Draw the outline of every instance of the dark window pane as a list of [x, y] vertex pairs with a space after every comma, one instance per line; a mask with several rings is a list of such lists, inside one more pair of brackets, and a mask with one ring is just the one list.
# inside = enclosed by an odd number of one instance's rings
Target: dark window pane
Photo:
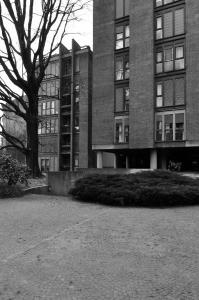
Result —
[[184, 9], [178, 9], [180, 10], [176, 10], [175, 13], [175, 35], [183, 34], [184, 32]]
[[123, 4], [123, 0], [116, 0], [116, 18], [120, 18], [123, 17], [124, 13]]
[[173, 139], [173, 114], [169, 114], [171, 115], [165, 115], [165, 140], [168, 141], [172, 141]]
[[183, 105], [185, 102], [185, 82], [184, 78], [178, 78], [176, 79], [175, 80], [175, 105]]
[[169, 13], [165, 13], [164, 16], [164, 38], [171, 37], [173, 34], [173, 13], [171, 12], [167, 12]]
[[184, 139], [184, 113], [179, 113], [175, 115], [176, 124], [174, 125], [176, 126], [175, 129], [175, 138], [178, 142], [179, 141]]
[[116, 103], [115, 108], [117, 113], [118, 112], [123, 111], [123, 88], [117, 88], [116, 91]]
[[173, 104], [173, 80], [165, 80], [164, 83], [164, 106], [172, 106]]

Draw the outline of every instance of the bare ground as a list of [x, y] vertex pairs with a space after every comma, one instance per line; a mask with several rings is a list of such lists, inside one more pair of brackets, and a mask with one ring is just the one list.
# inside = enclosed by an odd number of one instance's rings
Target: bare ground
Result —
[[112, 300], [177, 299], [182, 300], [199, 299], [199, 288], [198, 284], [199, 270], [199, 207], [174, 208], [170, 209], [120, 208], [114, 208], [74, 202], [64, 197], [29, 195], [19, 199], [0, 200], [0, 300], [22, 299], [71, 300]]

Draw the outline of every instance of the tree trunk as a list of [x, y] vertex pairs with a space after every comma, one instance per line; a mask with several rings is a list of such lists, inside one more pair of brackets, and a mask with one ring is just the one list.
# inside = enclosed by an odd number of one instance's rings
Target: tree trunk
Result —
[[30, 117], [27, 123], [27, 146], [28, 150], [27, 159], [27, 164], [30, 169], [31, 169], [31, 173], [33, 178], [42, 176], [39, 168], [38, 159], [38, 146], [39, 142], [38, 135], [38, 121], [36, 116], [30, 116]]

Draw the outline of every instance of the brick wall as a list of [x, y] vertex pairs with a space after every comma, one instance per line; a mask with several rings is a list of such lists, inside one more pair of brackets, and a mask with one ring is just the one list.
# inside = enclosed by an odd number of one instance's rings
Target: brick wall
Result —
[[187, 81], [186, 92], [186, 118], [187, 128], [186, 137], [189, 142], [194, 141], [199, 142], [199, 57], [199, 0], [186, 0], [186, 33], [187, 31], [186, 38], [186, 77]]
[[135, 0], [131, 2], [130, 30], [131, 34], [130, 45], [130, 148], [153, 148], [154, 130], [154, 100], [153, 89], [154, 73], [153, 40], [153, 0]]
[[113, 144], [114, 138], [114, 14], [114, 0], [94, 0], [94, 46], [93, 69], [93, 113], [92, 121], [93, 123], [92, 144], [104, 145], [105, 144]]
[[80, 124], [79, 145], [79, 167], [84, 168], [88, 168], [89, 164], [89, 133], [91, 126], [90, 122], [89, 121], [89, 107], [91, 100], [91, 96], [89, 92], [89, 79], [90, 81], [89, 74], [89, 65], [91, 57], [90, 56], [89, 52], [87, 52], [80, 55], [80, 75], [79, 79], [80, 85], [80, 115], [79, 113], [80, 121], [79, 119]]

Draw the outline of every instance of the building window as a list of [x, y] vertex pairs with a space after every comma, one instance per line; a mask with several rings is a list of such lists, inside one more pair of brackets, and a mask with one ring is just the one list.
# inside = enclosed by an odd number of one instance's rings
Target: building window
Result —
[[58, 101], [53, 100], [51, 101], [45, 101], [39, 102], [38, 107], [38, 115], [49, 115], [58, 114]]
[[125, 142], [123, 140], [123, 125], [122, 120], [120, 123], [119, 120], [116, 124], [116, 143], [121, 143]]
[[51, 78], [58, 77], [59, 75], [59, 62], [52, 62], [50, 63], [49, 63], [45, 71], [45, 77], [47, 78]]
[[164, 123], [165, 137], [165, 141], [172, 141], [174, 140], [173, 131], [173, 114], [167, 114], [169, 115], [165, 115], [164, 118]]
[[157, 50], [156, 55], [156, 73], [158, 74], [164, 72], [169, 72], [173, 71], [182, 70], [185, 68], [185, 54], [184, 45], [176, 45], [174, 46], [168, 46], [163, 49], [161, 48]]
[[162, 116], [156, 116], [156, 141], [162, 141], [163, 139], [163, 132], [162, 127], [163, 129], [162, 124]]
[[174, 112], [168, 112], [160, 113], [156, 114], [156, 140], [157, 142], [164, 141], [184, 141], [185, 139], [185, 115], [184, 111], [176, 111]]
[[39, 96], [48, 97], [58, 97], [59, 93], [59, 80], [50, 80], [43, 82], [41, 85], [39, 92]]
[[38, 104], [38, 114], [39, 116], [42, 115], [42, 103], [40, 101]]
[[118, 144], [125, 143], [129, 143], [129, 118], [124, 116], [122, 118], [121, 116], [116, 118], [115, 119], [115, 143]]
[[70, 76], [71, 76], [72, 72], [72, 66], [71, 57], [69, 58], [67, 58], [63, 60], [63, 75]]
[[156, 107], [162, 107], [163, 105], [163, 86], [162, 82], [158, 82], [156, 85]]
[[44, 173], [42, 172], [46, 173], [49, 172], [50, 164], [50, 160], [48, 159], [41, 159], [41, 172]]
[[115, 96], [115, 112], [128, 112], [129, 110], [129, 94], [130, 92], [129, 87], [116, 87]]
[[156, 73], [162, 73], [163, 71], [163, 53], [162, 51], [158, 51], [156, 54]]
[[71, 95], [71, 78], [63, 78], [62, 81], [62, 89], [63, 95]]
[[182, 113], [178, 113], [180, 114], [176, 114], [175, 117], [175, 139], [176, 141], [180, 141], [184, 139], [184, 114]]
[[164, 52], [164, 71], [166, 72], [173, 71], [173, 48], [168, 48], [170, 49], [165, 49]]
[[122, 54], [124, 55], [116, 56], [116, 65], [115, 69], [116, 75], [116, 80], [122, 80], [129, 79], [129, 71], [130, 73], [129, 66], [129, 54]]
[[185, 66], [184, 61], [184, 46], [177, 46], [175, 49], [175, 70], [179, 70], [184, 69]]
[[123, 25], [121, 26], [117, 26], [116, 29], [116, 50], [124, 48], [129, 47], [130, 33], [130, 29], [129, 25]]
[[129, 15], [130, 5], [130, 0], [116, 0], [116, 18], [121, 18]]
[[129, 125], [125, 125], [124, 128], [124, 143], [129, 143]]
[[[50, 115], [51, 109], [50, 110], [51, 104], [50, 100], [49, 102], [48, 100], [46, 103], [46, 115]], [[44, 103], [43, 102], [43, 104], [44, 104]]]
[[183, 77], [175, 77], [173, 78], [160, 79], [162, 80], [156, 82], [156, 107], [162, 107], [171, 106], [184, 105], [185, 103], [185, 78]]
[[179, 0], [155, 0], [155, 4], [157, 8], [158, 7], [169, 4], [176, 2], [179, 2]]
[[156, 39], [162, 39], [163, 37], [163, 32], [162, 21], [162, 17], [157, 17], [156, 20]]
[[61, 101], [61, 106], [66, 106], [64, 105], [69, 106], [71, 105], [71, 95], [70, 94], [62, 96]]
[[177, 9], [164, 13], [163, 14], [156, 17], [156, 40], [167, 38], [179, 35], [184, 34], [185, 30], [184, 21], [184, 8], [179, 8], [181, 9]]
[[39, 136], [41, 134], [49, 134], [58, 133], [58, 119], [49, 119], [47, 120], [43, 120], [43, 121], [39, 123], [38, 128], [38, 132]]

